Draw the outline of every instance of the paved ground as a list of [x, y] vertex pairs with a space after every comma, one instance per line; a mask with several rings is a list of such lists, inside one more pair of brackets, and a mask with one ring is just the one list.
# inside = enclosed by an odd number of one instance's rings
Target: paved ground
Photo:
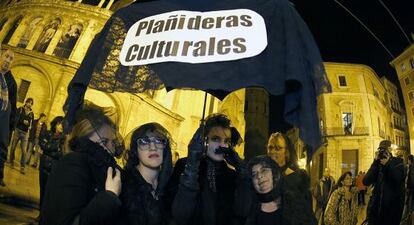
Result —
[[19, 207], [7, 204], [1, 203], [0, 204], [0, 224], [3, 225], [37, 225], [37, 223], [35, 219], [38, 215], [38, 211], [33, 209], [34, 208]]
[[20, 149], [18, 148], [16, 152], [15, 166], [12, 168], [7, 162], [5, 165], [4, 181], [7, 185], [4, 187], [0, 187], [0, 225], [33, 225], [37, 224], [35, 219], [39, 214], [38, 206], [39, 198], [39, 179], [38, 170], [27, 165], [25, 169], [25, 174], [20, 174], [20, 166], [18, 162], [20, 158]]

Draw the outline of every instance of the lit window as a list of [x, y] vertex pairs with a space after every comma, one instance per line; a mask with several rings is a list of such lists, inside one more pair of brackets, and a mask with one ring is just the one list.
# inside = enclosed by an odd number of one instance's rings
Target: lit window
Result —
[[347, 86], [346, 77], [342, 75], [341, 75], [338, 77], [339, 81], [339, 86], [343, 87]]
[[343, 112], [342, 115], [343, 125], [344, 133], [347, 135], [352, 134], [352, 114], [348, 112]]

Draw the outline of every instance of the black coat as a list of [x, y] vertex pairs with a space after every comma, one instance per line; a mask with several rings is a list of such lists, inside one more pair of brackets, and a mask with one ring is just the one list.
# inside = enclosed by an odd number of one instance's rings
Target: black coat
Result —
[[122, 193], [120, 197], [122, 204], [122, 225], [163, 225], [168, 224], [169, 218], [169, 204], [164, 200], [164, 195], [153, 197], [154, 190], [151, 184], [147, 183], [135, 167], [127, 167], [125, 171], [125, 175], [123, 178], [123, 182]]
[[8, 89], [9, 101], [11, 106], [10, 119], [9, 125], [10, 127], [10, 131], [14, 130], [14, 128], [16, 123], [17, 105], [16, 107], [17, 99], [17, 85], [15, 80], [10, 70], [4, 75], [7, 85]]
[[404, 188], [405, 170], [402, 158], [397, 158], [391, 157], [387, 164], [381, 165], [379, 161], [375, 160], [366, 174], [363, 180], [364, 185], [368, 186], [370, 185], [374, 185], [374, 189], [367, 210], [367, 217], [370, 225], [380, 225], [384, 224], [389, 225], [399, 225], [402, 216], [404, 197]]
[[282, 212], [283, 222], [284, 225], [316, 225], [317, 223], [315, 216], [312, 209], [312, 196], [310, 190], [310, 179], [305, 170], [298, 170], [290, 174], [283, 176], [280, 181], [281, 187]]
[[[207, 176], [207, 158], [202, 158], [200, 164], [199, 179], [200, 191], [191, 190], [180, 184], [178, 192], [175, 196], [172, 208], [172, 215], [177, 224], [182, 225], [229, 225], [239, 223], [238, 213], [235, 210], [237, 202], [234, 197], [240, 194], [236, 188], [237, 182], [237, 175], [235, 171], [229, 168], [225, 162], [215, 162], [216, 170], [216, 182], [217, 192], [215, 193], [209, 188]], [[180, 177], [185, 168], [186, 158], [178, 160], [175, 166], [171, 182], [177, 188]]]
[[54, 166], [48, 180], [42, 206], [40, 225], [73, 225], [75, 220], [79, 220], [79, 225], [112, 225], [117, 223], [121, 208], [121, 202], [117, 196], [112, 192], [105, 190], [106, 172], [108, 167], [116, 167], [116, 163], [113, 157], [108, 154], [101, 146], [86, 139], [81, 139], [71, 144], [71, 148], [74, 152], [69, 153], [61, 158]]
[[39, 144], [43, 152], [40, 159], [40, 163], [39, 167], [40, 171], [44, 172], [48, 174], [51, 172], [52, 166], [55, 162], [56, 161], [62, 157], [65, 137], [63, 133], [58, 134], [54, 134], [51, 130], [44, 135], [40, 137], [42, 138], [39, 140]]

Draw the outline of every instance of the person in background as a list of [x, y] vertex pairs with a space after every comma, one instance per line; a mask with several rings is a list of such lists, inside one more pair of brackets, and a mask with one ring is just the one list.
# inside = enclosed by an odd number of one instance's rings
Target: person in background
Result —
[[315, 215], [318, 221], [318, 224], [324, 224], [324, 214], [326, 207], [326, 206], [333, 191], [335, 186], [335, 182], [334, 177], [330, 176], [330, 172], [329, 168], [325, 168], [322, 178], [320, 179], [315, 188], [313, 194], [316, 200], [316, 206]]
[[334, 191], [329, 199], [325, 212], [324, 217], [324, 221], [326, 225], [356, 225], [358, 221], [358, 192], [356, 188], [353, 184], [352, 176], [352, 172], [344, 172], [338, 180], [338, 188]]
[[365, 172], [360, 171], [357, 177], [356, 178], [356, 186], [358, 190], [358, 205], [365, 205], [365, 195], [367, 188], [363, 183], [364, 175], [365, 177]]
[[26, 173], [24, 171], [26, 163], [25, 155], [27, 146], [28, 137], [28, 133], [34, 119], [34, 115], [32, 111], [32, 107], [35, 101], [31, 98], [27, 98], [24, 105], [17, 110], [17, 116], [16, 114], [17, 119], [16, 126], [12, 140], [11, 145], [11, 149], [9, 161], [12, 168], [14, 165], [15, 152], [18, 142], [20, 141], [21, 158], [20, 161], [20, 173], [22, 174]]
[[1, 123], [0, 130], [0, 186], [5, 186], [4, 177], [4, 165], [6, 161], [8, 152], [8, 147], [10, 140], [11, 134], [14, 128], [16, 111], [16, 107], [17, 85], [15, 80], [10, 70], [10, 67], [14, 59], [14, 54], [12, 50], [6, 49], [2, 49], [0, 52], [0, 125]]
[[306, 171], [299, 169], [297, 162], [297, 158], [295, 150], [292, 144], [287, 136], [279, 132], [270, 135], [267, 146], [267, 153], [278, 165], [281, 169], [282, 176], [280, 180], [281, 186], [281, 195], [283, 214], [282, 216], [284, 225], [316, 225], [317, 221], [312, 209], [312, 196], [310, 190], [310, 179], [306, 172]]
[[40, 209], [42, 206], [43, 198], [49, 174], [51, 173], [53, 164], [62, 157], [64, 150], [64, 146], [65, 136], [63, 132], [63, 116], [58, 116], [53, 119], [50, 124], [50, 130], [45, 135], [41, 136], [39, 143], [41, 150], [42, 148], [42, 153], [40, 158], [39, 171], [40, 198]]
[[363, 184], [367, 186], [374, 185], [373, 193], [368, 204], [367, 213], [367, 220], [370, 225], [399, 225], [400, 223], [403, 210], [404, 200], [404, 189], [405, 169], [403, 159], [397, 157], [393, 157], [391, 153], [391, 142], [388, 140], [382, 140], [375, 154], [374, 160], [366, 174], [363, 180]]
[[41, 140], [46, 134], [47, 130], [46, 119], [46, 115], [43, 113], [41, 113], [38, 119], [33, 121], [32, 127], [31, 128], [29, 134], [27, 153], [26, 165], [29, 165], [31, 160], [32, 156], [34, 156], [34, 161], [32, 165], [31, 164], [32, 167], [36, 168], [38, 164], [40, 152], [41, 150], [39, 144], [39, 140]]

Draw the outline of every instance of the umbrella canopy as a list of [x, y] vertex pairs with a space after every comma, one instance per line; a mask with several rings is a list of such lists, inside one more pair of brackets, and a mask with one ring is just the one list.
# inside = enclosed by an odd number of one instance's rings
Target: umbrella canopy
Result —
[[209, 0], [199, 1], [177, 0], [154, 1], [138, 2], [116, 11], [107, 22], [100, 34], [93, 41], [80, 67], [69, 86], [69, 96], [67, 102], [67, 116], [69, 123], [73, 120], [74, 111], [81, 106], [87, 86], [110, 93], [115, 91], [137, 93], [150, 89], [160, 89], [166, 87], [206, 90], [214, 94], [214, 91], [228, 92], [245, 87], [263, 87], [272, 95], [285, 95], [284, 115], [287, 122], [300, 129], [300, 136], [304, 142], [317, 149], [321, 141], [316, 105], [316, 96], [331, 90], [318, 49], [308, 28], [288, 0]]

